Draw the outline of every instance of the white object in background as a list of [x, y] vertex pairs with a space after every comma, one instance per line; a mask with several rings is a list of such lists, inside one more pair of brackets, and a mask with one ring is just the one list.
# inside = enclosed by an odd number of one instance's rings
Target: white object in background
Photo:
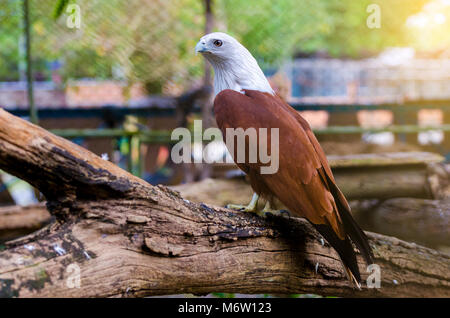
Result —
[[362, 136], [362, 140], [366, 142], [371, 144], [384, 145], [391, 145], [395, 142], [395, 137], [393, 133], [391, 132], [382, 132], [378, 133], [364, 133]]
[[439, 130], [431, 130], [427, 131], [421, 132], [418, 135], [418, 140], [420, 145], [439, 144], [444, 140], [444, 135], [443, 131]]
[[21, 206], [25, 206], [38, 203], [35, 193], [33, 189], [29, 184], [22, 180], [11, 175], [4, 173], [0, 173], [0, 177], [2, 181], [5, 185], [8, 191], [16, 204]]

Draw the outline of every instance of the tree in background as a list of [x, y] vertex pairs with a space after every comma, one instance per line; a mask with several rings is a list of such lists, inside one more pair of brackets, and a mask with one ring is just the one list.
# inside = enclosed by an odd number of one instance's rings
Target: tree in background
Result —
[[21, 45], [21, 36], [23, 32], [21, 25], [22, 16], [20, 2], [16, 1], [7, 0], [0, 5], [0, 78], [3, 80], [16, 80], [20, 78], [20, 72], [19, 65], [21, 57], [20, 47]]
[[[37, 69], [48, 76], [45, 61], [60, 60], [63, 64], [62, 74], [64, 79], [93, 78], [123, 78], [130, 83], [139, 82], [144, 83], [149, 93], [166, 93], [178, 94], [196, 83], [200, 83], [203, 73], [202, 60], [193, 54], [193, 48], [203, 32], [205, 19], [202, 0], [75, 0], [33, 0], [31, 4], [33, 40], [33, 58]], [[417, 14], [429, 0], [359, 0], [278, 0], [216, 0], [213, 1], [217, 30], [228, 32], [238, 38], [255, 56], [264, 68], [279, 65], [299, 51], [306, 52], [324, 51], [335, 57], [357, 57], [378, 52], [389, 46], [421, 45], [406, 24], [408, 17]], [[21, 14], [19, 1], [8, 0], [0, 2], [0, 48], [0, 80], [19, 79], [18, 67], [20, 56], [18, 43], [21, 35]], [[66, 6], [70, 3], [78, 3], [82, 12], [82, 24], [80, 29], [69, 29], [66, 24], [67, 17]], [[368, 4], [377, 3], [381, 8], [382, 25], [381, 29], [369, 29], [366, 24]]]
[[[63, 44], [64, 55], [73, 61], [66, 60], [66, 70], [70, 69], [71, 65], [80, 65], [76, 61], [79, 52], [92, 54], [93, 59], [84, 59], [78, 62], [95, 67], [102, 61], [106, 61], [110, 68], [118, 70], [117, 74], [130, 82], [143, 82], [150, 93], [161, 93], [166, 85], [179, 85], [201, 76], [202, 71], [200, 60], [194, 56], [191, 48], [195, 46], [196, 40], [201, 34], [203, 26], [202, 4], [195, 0], [166, 0], [162, 1], [146, 0], [132, 0], [128, 1], [112, 0], [107, 2], [99, 0], [78, 0], [77, 2], [83, 13], [83, 22], [80, 30], [70, 30], [63, 28]], [[63, 13], [56, 23], [64, 22], [67, 17]], [[64, 13], [59, 5], [57, 12]], [[68, 74], [77, 73], [76, 69]], [[100, 57], [100, 62], [93, 57]], [[57, 40], [61, 41], [60, 35]]]

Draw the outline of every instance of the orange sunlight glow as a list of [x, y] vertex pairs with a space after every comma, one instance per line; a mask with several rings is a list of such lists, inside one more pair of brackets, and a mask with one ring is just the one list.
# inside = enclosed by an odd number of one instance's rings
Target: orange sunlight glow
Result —
[[449, 35], [450, 31], [450, 0], [432, 0], [423, 7], [422, 11], [409, 17], [406, 22], [406, 26], [411, 37], [412, 46], [420, 50], [438, 50], [450, 48], [450, 39]]

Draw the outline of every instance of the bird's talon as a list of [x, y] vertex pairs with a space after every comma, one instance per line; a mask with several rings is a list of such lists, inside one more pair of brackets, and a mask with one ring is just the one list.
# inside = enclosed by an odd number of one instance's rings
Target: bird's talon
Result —
[[271, 208], [271, 205], [269, 201], [267, 201], [265, 206], [261, 213], [263, 216], [267, 216], [269, 214], [273, 216], [280, 217], [285, 217], [290, 218], [290, 214], [287, 210], [281, 209], [283, 210], [276, 210]]
[[242, 205], [229, 204], [225, 206], [227, 207], [225, 208], [241, 212], [255, 212], [255, 208], [254, 207]]
[[229, 204], [226, 206], [226, 208], [239, 211], [242, 212], [256, 212], [257, 204], [259, 197], [259, 195], [255, 193], [254, 193], [251, 201], [247, 206], [243, 205]]
[[263, 218], [265, 218], [269, 217], [269, 215], [270, 213], [262, 211], [257, 211], [257, 215]]

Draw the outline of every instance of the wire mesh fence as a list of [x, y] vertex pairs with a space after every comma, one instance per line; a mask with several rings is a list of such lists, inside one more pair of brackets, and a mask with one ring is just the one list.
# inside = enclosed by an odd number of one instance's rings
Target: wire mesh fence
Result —
[[[207, 3], [211, 4], [215, 30], [225, 31], [238, 38], [254, 55], [279, 94], [292, 102], [326, 103], [331, 104], [354, 103], [401, 102], [405, 99], [448, 99], [448, 60], [443, 49], [442, 57], [434, 60], [400, 58], [400, 65], [388, 65], [376, 54], [390, 45], [415, 45], [400, 26], [423, 9], [425, 3], [434, 1], [378, 1], [382, 15], [382, 27], [374, 31], [369, 28], [368, 23], [370, 1], [306, 1], [286, 0], [280, 1], [258, 0], [243, 1], [233, 0], [110, 0], [4, 0], [0, 4], [0, 105], [12, 109], [28, 107], [26, 88], [26, 58], [23, 4], [29, 2], [31, 34], [31, 56], [34, 85], [34, 99], [39, 108], [122, 106], [145, 105], [148, 96], [157, 94], [177, 96], [192, 88], [201, 86], [204, 79], [204, 60], [194, 54], [195, 44], [205, 31]], [[370, 51], [372, 59], [349, 60], [348, 57], [362, 57]], [[441, 14], [450, 13], [446, 5], [439, 8]]]
[[[182, 1], [78, 1], [66, 7], [59, 18], [55, 18], [56, 0], [30, 1], [33, 73], [35, 81], [50, 81], [57, 87], [68, 85], [73, 81], [85, 79], [126, 81], [124, 96], [129, 94], [126, 89], [139, 82], [148, 93], [177, 94], [202, 77], [202, 60], [194, 55], [192, 49], [202, 32], [202, 5], [199, 1], [197, 6], [188, 6]], [[0, 55], [0, 81], [24, 81], [24, 61], [23, 18], [22, 1], [9, 0], [0, 2], [0, 13], [3, 17], [0, 41], [2, 49]]]
[[[388, 46], [413, 45], [412, 37], [417, 36], [411, 30], [405, 32], [405, 21], [422, 9], [425, 3], [440, 1], [417, 0], [411, 1], [399, 0], [394, 3], [384, 0], [377, 2], [382, 14], [382, 26], [373, 31], [368, 24], [370, 1], [304, 0], [284, 0], [280, 1], [258, 0], [241, 1], [237, 0], [90, 0], [27, 0], [30, 7], [31, 43], [31, 59], [33, 63], [33, 78], [36, 82], [36, 104], [50, 107], [110, 104], [125, 105], [148, 94], [179, 95], [183, 92], [202, 83], [204, 70], [203, 60], [194, 54], [195, 44], [204, 33], [206, 20], [205, 12], [206, 2], [211, 4], [215, 30], [225, 31], [238, 38], [252, 52], [268, 76], [272, 75], [293, 58], [304, 57], [293, 63], [295, 69], [290, 71], [291, 76], [297, 68], [302, 74], [285, 82], [274, 79], [272, 84], [281, 90], [288, 90], [288, 97], [311, 96], [329, 96], [337, 92], [342, 95], [348, 93], [345, 86], [355, 80], [352, 76], [342, 76], [333, 83], [337, 73], [330, 68], [331, 62], [321, 62], [331, 76], [307, 66], [312, 62], [304, 56], [324, 52], [329, 57], [359, 57], [377, 52]], [[0, 2], [0, 89], [7, 97], [0, 98], [0, 104], [21, 107], [26, 105], [26, 97], [20, 96], [26, 77], [26, 59], [23, 6], [26, 0], [5, 0]], [[324, 76], [331, 78], [330, 85], [322, 85], [323, 81], [311, 85], [320, 85], [319, 89], [310, 88], [307, 83]], [[348, 62], [338, 66], [340, 73], [346, 73]], [[395, 81], [386, 85], [386, 89], [397, 89]], [[450, 12], [446, 7], [440, 13]]]
[[[414, 46], [418, 34], [405, 29], [405, 23], [412, 16], [423, 13], [424, 3], [445, 3], [439, 0], [378, 0], [382, 19], [381, 28], [371, 29], [368, 24], [370, 0], [246, 0], [1, 0], [0, 5], [0, 106], [13, 110], [28, 109], [26, 74], [27, 68], [24, 3], [28, 1], [31, 38], [31, 55], [35, 104], [41, 109], [100, 108], [107, 105], [123, 108], [148, 105], [149, 95], [179, 96], [190, 89], [202, 86], [204, 82], [204, 60], [193, 52], [198, 40], [205, 32], [207, 22], [206, 3], [211, 4], [214, 30], [227, 32], [243, 43], [255, 57], [277, 92], [291, 103], [325, 104], [329, 105], [386, 102], [401, 102], [407, 99], [448, 99], [449, 49], [448, 37], [439, 37], [439, 49], [426, 47], [433, 59], [406, 59], [401, 57], [398, 65], [387, 65], [379, 55], [385, 48], [392, 46]], [[76, 128], [84, 131], [67, 137], [100, 154], [104, 154], [123, 167], [149, 174], [163, 169], [155, 163], [166, 157], [167, 147], [139, 145], [132, 151], [132, 144], [128, 137], [110, 136], [100, 142], [98, 136], [87, 136], [85, 129], [121, 128], [127, 116], [119, 116], [120, 120], [101, 117], [83, 119], [80, 111], [77, 118], [42, 118], [41, 125], [48, 129]], [[362, 134], [359, 128], [374, 127], [384, 129], [393, 123], [399, 125], [390, 111], [379, 112], [371, 111], [364, 113], [353, 111], [354, 123], [347, 120], [352, 116], [344, 115], [347, 132]], [[437, 112], [422, 114], [400, 124], [414, 125], [414, 133], [419, 131], [416, 124], [433, 126], [448, 124], [448, 116], [437, 108]], [[302, 113], [312, 125], [334, 135], [337, 130], [327, 130], [333, 109]], [[145, 124], [150, 131], [176, 128], [178, 123], [173, 116], [169, 118], [146, 118]], [[450, 5], [439, 9], [448, 19], [440, 24], [450, 29]], [[134, 153], [143, 157], [142, 161], [132, 159]], [[449, 153], [447, 143], [441, 152]]]

